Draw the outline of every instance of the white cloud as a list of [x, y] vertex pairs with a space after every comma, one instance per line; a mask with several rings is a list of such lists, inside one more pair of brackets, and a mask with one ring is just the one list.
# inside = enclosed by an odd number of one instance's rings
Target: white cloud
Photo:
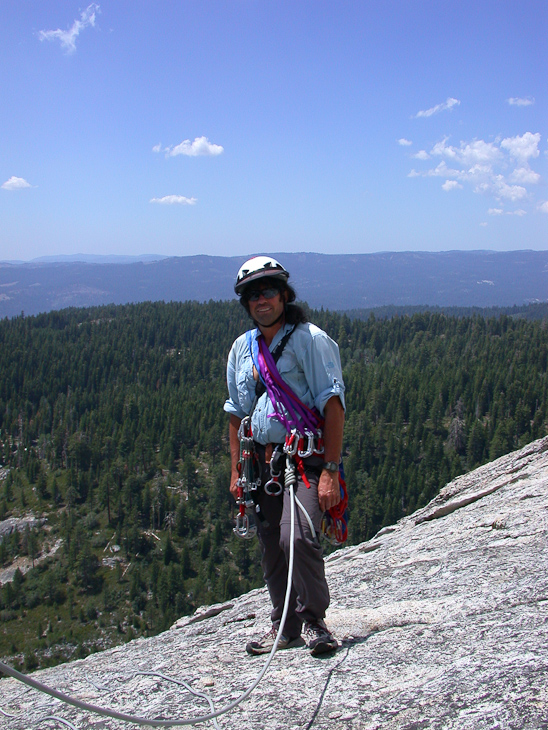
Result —
[[525, 163], [530, 157], [535, 158], [539, 156], [539, 151], [538, 147], [541, 137], [540, 133], [534, 134], [526, 131], [525, 135], [502, 139], [500, 146], [508, 151], [511, 156]]
[[18, 190], [27, 188], [32, 187], [25, 179], [18, 177], [12, 176], [11, 178], [2, 184], [1, 188], [7, 190]]
[[498, 199], [508, 200], [512, 202], [523, 199], [527, 196], [527, 190], [521, 186], [515, 185], [508, 185], [502, 175], [495, 175], [488, 181], [479, 183], [475, 188], [474, 192], [490, 194], [494, 195]]
[[508, 105], [518, 106], [520, 107], [533, 105], [535, 103], [535, 99], [532, 97], [521, 98], [519, 97], [512, 97], [507, 99]]
[[454, 98], [449, 97], [446, 101], [431, 108], [426, 110], [419, 111], [415, 116], [415, 118], [426, 118], [447, 110], [451, 110], [455, 106], [460, 105], [460, 101]]
[[55, 30], [42, 30], [38, 32], [38, 36], [41, 41], [48, 40], [59, 40], [61, 47], [65, 49], [68, 54], [73, 53], [76, 49], [76, 40], [82, 30], [89, 26], [95, 27], [96, 14], [100, 13], [100, 6], [95, 3], [91, 3], [80, 15], [80, 19], [75, 20], [70, 28], [65, 31], [59, 29]]
[[404, 138], [400, 138], [397, 143], [401, 146], [411, 146], [413, 142]]
[[535, 184], [539, 182], [541, 176], [537, 173], [532, 170], [528, 167], [522, 167], [514, 170], [509, 177], [510, 182], [525, 184]]
[[540, 211], [548, 214], [548, 201], [546, 201], [538, 205]]
[[[531, 168], [529, 162], [539, 156], [539, 146], [542, 136], [538, 133], [527, 132], [522, 135], [489, 141], [478, 139], [462, 141], [457, 145], [450, 145], [448, 136], [434, 144], [429, 151], [422, 150], [412, 157], [416, 159], [441, 158], [438, 164], [431, 164], [429, 169], [413, 170], [409, 173], [408, 177], [443, 177], [446, 181], [441, 185], [444, 191], [454, 190], [458, 187], [468, 186], [473, 192], [494, 197], [499, 203], [523, 201], [530, 197], [528, 187], [539, 183], [541, 176]], [[511, 213], [515, 215], [525, 215], [525, 211]], [[499, 210], [498, 205], [491, 210]]]
[[456, 169], [448, 168], [445, 161], [441, 161], [436, 167], [429, 170], [421, 174], [428, 177], [439, 177], [458, 178], [460, 175], [460, 171]]
[[160, 198], [152, 198], [149, 202], [154, 203], [168, 205], [178, 204], [183, 205], [195, 205], [198, 199], [194, 198], [188, 198], [183, 196], [177, 195], [170, 195]]
[[180, 155], [191, 156], [216, 156], [221, 154], [225, 150], [222, 146], [210, 143], [206, 136], [197, 137], [192, 143], [188, 138], [178, 145], [166, 147], [162, 150], [161, 143], [152, 148], [154, 152], [159, 152], [164, 151], [167, 157], [172, 157]]
[[492, 164], [502, 157], [501, 151], [492, 143], [486, 142], [483, 140], [474, 140], [471, 142], [461, 142], [460, 147], [446, 146], [447, 138], [434, 145], [431, 154], [445, 157], [464, 166], [472, 166], [480, 164]]
[[455, 180], [446, 180], [444, 184], [443, 182], [442, 189], [447, 192], [448, 192], [452, 190], [462, 188], [463, 186]]
[[490, 208], [487, 214], [496, 216], [505, 215], [513, 215], [521, 217], [527, 214], [526, 210], [521, 209], [517, 209], [514, 211], [505, 211], [501, 208]]

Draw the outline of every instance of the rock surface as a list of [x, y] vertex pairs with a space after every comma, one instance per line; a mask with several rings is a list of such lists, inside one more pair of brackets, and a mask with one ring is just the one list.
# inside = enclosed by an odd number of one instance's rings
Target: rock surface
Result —
[[[335, 655], [317, 659], [301, 648], [277, 653], [262, 681], [243, 703], [218, 719], [217, 727], [253, 730], [307, 729], [352, 730], [487, 730], [548, 730], [548, 441], [547, 437], [449, 483], [427, 507], [383, 530], [370, 542], [337, 551], [326, 562], [332, 602], [327, 621], [343, 645]], [[245, 655], [245, 643], [268, 627], [269, 601], [265, 589], [254, 591], [226, 604], [202, 609], [176, 623], [168, 632], [150, 639], [142, 639], [73, 663], [34, 673], [32, 677], [88, 702], [155, 719], [188, 718], [209, 713], [209, 704], [183, 687], [138, 672], [158, 672], [185, 682], [197, 692], [207, 692], [218, 709], [235, 699], [253, 683], [267, 659]], [[101, 717], [59, 703], [11, 679], [0, 680], [0, 729], [23, 730], [42, 720], [42, 727], [68, 727], [57, 720], [44, 720], [49, 714], [59, 717], [80, 729], [135, 728], [134, 724]]]
[[28, 525], [29, 529], [40, 527], [47, 521], [44, 519], [38, 519], [31, 513], [21, 518], [9, 518], [0, 522], [0, 542], [6, 537], [10, 535], [15, 531], [23, 532]]
[[[45, 549], [33, 559], [27, 556], [17, 556], [7, 568], [0, 568], [0, 587], [5, 583], [13, 581], [16, 571], [19, 570], [24, 574], [36, 565], [55, 553], [59, 548], [61, 544], [61, 540], [57, 540], [55, 544], [51, 545], [46, 542], [44, 546]], [[22, 518], [9, 518], [0, 522], [0, 542], [15, 531], [24, 532], [26, 528], [33, 529], [43, 527], [48, 521], [44, 518], [36, 518], [31, 512]]]

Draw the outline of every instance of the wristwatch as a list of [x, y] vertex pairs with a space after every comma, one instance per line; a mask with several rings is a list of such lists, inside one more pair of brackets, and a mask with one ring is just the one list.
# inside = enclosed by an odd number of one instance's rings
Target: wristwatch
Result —
[[339, 465], [337, 462], [333, 461], [329, 461], [327, 462], [323, 462], [322, 465], [322, 469], [331, 472], [338, 472], [339, 470]]

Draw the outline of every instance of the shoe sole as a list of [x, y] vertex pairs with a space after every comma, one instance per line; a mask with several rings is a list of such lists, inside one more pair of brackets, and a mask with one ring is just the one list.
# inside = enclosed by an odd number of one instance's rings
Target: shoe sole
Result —
[[[246, 651], [248, 654], [256, 656], [270, 653], [272, 649], [272, 646], [268, 647], [269, 648], [263, 647], [255, 646], [251, 643], [246, 644]], [[304, 646], [306, 641], [300, 636], [296, 638], [291, 640], [286, 644], [282, 646], [278, 645], [277, 651], [282, 650]]]
[[320, 642], [310, 649], [311, 656], [317, 656], [325, 654], [334, 652], [339, 648], [339, 644], [336, 642]]

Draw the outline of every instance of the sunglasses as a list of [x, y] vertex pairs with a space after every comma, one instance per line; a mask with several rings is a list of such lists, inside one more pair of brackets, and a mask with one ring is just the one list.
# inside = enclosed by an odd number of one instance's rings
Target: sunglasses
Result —
[[274, 287], [270, 287], [260, 290], [253, 290], [249, 292], [246, 296], [247, 301], [254, 302], [258, 301], [261, 296], [268, 300], [276, 297], [280, 293], [278, 289]]

